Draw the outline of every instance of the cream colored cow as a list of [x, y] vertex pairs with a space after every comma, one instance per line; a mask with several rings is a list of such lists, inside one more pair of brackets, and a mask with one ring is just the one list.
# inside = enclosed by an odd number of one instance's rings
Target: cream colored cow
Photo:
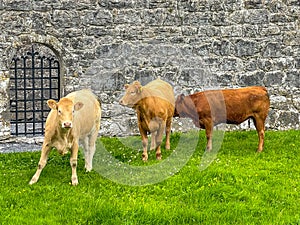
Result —
[[70, 162], [72, 170], [72, 178], [71, 176], [72, 185], [78, 185], [77, 171], [76, 173], [79, 140], [83, 145], [85, 158], [85, 169], [91, 172], [93, 156], [95, 152], [95, 142], [100, 128], [101, 112], [101, 104], [97, 97], [89, 90], [85, 89], [79, 91], [73, 92], [62, 98], [57, 102], [54, 100], [48, 100], [47, 103], [51, 110], [47, 118], [45, 128], [45, 136], [42, 148], [41, 155], [36, 172], [29, 183], [29, 184], [33, 184], [37, 182], [41, 173], [46, 164], [50, 150], [54, 147], [62, 154], [67, 153], [69, 149], [71, 153]]

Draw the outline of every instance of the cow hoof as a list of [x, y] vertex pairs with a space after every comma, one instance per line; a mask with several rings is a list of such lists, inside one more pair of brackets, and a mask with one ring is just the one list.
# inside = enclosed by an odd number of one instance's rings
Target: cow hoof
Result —
[[206, 147], [206, 151], [209, 152], [211, 152], [212, 148], [210, 147]]
[[79, 184], [78, 181], [72, 181], [72, 186], [77, 186]]
[[143, 154], [142, 157], [142, 159], [145, 163], [148, 159], [148, 155]]
[[157, 160], [161, 160], [162, 158], [161, 153], [157, 153], [159, 154], [156, 154], [156, 158]]
[[77, 183], [79, 183], [77, 178], [72, 178], [72, 185], [75, 186], [79, 184]]
[[87, 166], [85, 166], [86, 173], [87, 172], [91, 172], [92, 168], [93, 167]]
[[38, 181], [36, 181], [32, 179], [31, 181], [30, 179], [29, 185], [31, 185], [37, 182]]
[[29, 185], [31, 185], [37, 182], [38, 180], [39, 179], [35, 177], [35, 176], [33, 176], [29, 183]]

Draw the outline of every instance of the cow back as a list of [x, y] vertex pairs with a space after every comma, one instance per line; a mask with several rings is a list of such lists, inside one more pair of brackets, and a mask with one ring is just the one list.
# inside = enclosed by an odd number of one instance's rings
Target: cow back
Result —
[[146, 96], [142, 96], [145, 97], [150, 97], [148, 96], [158, 97], [164, 100], [169, 102], [171, 105], [175, 106], [175, 101], [174, 92], [172, 86], [168, 83], [160, 79], [156, 79], [156, 80], [150, 82], [142, 88], [144, 89], [142, 90], [148, 90], [144, 92]]
[[269, 97], [267, 91], [265, 87], [254, 86], [250, 87], [235, 89], [215, 90], [200, 92], [196, 93], [189, 96], [194, 103], [200, 117], [206, 117], [209, 115], [211, 115], [216, 124], [222, 122], [238, 124], [242, 122], [247, 118], [251, 117], [255, 113], [262, 113], [265, 117], [268, 113], [270, 104]]
[[83, 90], [73, 92], [67, 95], [66, 97], [72, 99], [72, 100], [75, 105], [78, 101], [83, 103], [83, 107], [79, 110], [74, 112], [74, 130], [78, 133], [79, 137], [84, 137], [89, 134], [94, 130], [96, 124], [101, 122], [100, 121], [101, 115], [101, 110], [100, 103], [98, 99], [91, 91], [87, 89], [83, 89]]

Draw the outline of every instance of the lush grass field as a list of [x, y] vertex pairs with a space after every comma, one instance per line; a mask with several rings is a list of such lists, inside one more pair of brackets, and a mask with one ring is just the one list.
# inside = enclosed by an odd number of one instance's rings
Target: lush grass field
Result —
[[[103, 177], [103, 166], [105, 162], [99, 167], [99, 154], [95, 160], [95, 170], [90, 173], [85, 173], [83, 155], [79, 155], [78, 175], [79, 179], [79, 185], [75, 187], [70, 185], [71, 170], [69, 164], [69, 155], [61, 157], [53, 150], [46, 167], [42, 173], [39, 182], [31, 186], [27, 184], [35, 172], [40, 152], [30, 153], [0, 154], [0, 224], [240, 224], [300, 224], [300, 131], [292, 131], [278, 132], [270, 131], [266, 132], [265, 149], [261, 154], [256, 153], [257, 141], [257, 135], [255, 131], [243, 132], [226, 132], [220, 149], [216, 155], [214, 160], [205, 170], [200, 170], [199, 164], [203, 158], [205, 143], [204, 132], [201, 130], [196, 151], [180, 171], [170, 175], [170, 178], [155, 184], [140, 186], [125, 185], [111, 181], [109, 172]], [[141, 168], [147, 168], [162, 163], [155, 161], [154, 152], [149, 153], [149, 162], [145, 163], [141, 162], [141, 143], [138, 137], [131, 137], [127, 139], [109, 138], [100, 138], [97, 146], [104, 146], [106, 150], [124, 165]], [[199, 134], [191, 131], [184, 140], [179, 133], [173, 134], [171, 143], [176, 152], [183, 153], [192, 147], [192, 139]], [[165, 162], [172, 154], [163, 148], [162, 154]], [[124, 177], [130, 178], [124, 169]]]

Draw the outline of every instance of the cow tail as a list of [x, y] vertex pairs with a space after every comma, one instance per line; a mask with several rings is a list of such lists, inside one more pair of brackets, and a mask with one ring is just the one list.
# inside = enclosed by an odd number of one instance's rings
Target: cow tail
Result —
[[96, 98], [99, 104], [99, 105], [101, 109], [101, 103], [102, 105], [101, 100], [97, 95], [97, 98]]
[[269, 107], [270, 105], [270, 97], [266, 87], [263, 87], [264, 92], [265, 90], [265, 95], [268, 102]]
[[263, 87], [263, 88], [268, 99], [270, 100], [270, 97], [266, 87]]

